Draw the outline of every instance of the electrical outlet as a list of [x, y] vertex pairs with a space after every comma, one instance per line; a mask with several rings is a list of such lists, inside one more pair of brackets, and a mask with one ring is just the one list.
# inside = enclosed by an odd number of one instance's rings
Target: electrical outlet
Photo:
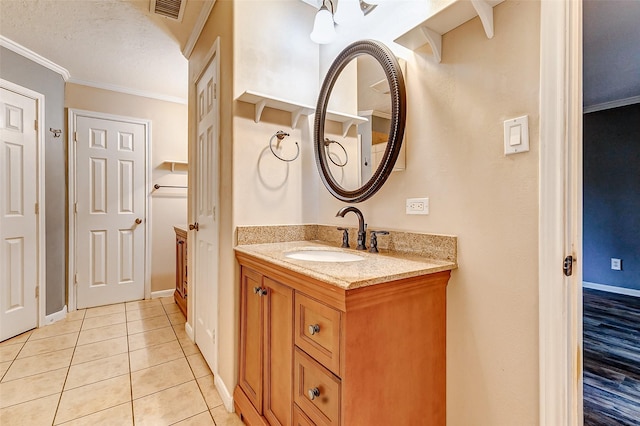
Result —
[[406, 214], [411, 215], [429, 215], [429, 198], [411, 198], [406, 200]]
[[611, 258], [611, 269], [614, 270], [621, 271], [622, 269], [622, 260], [620, 259], [615, 258]]

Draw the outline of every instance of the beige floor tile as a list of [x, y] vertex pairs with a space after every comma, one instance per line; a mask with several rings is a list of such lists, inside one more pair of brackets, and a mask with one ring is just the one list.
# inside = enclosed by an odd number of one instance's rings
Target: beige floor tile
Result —
[[210, 410], [211, 414], [214, 419], [216, 426], [244, 426], [243, 422], [242, 422], [237, 414], [227, 412], [224, 406], [219, 406]]
[[207, 407], [195, 381], [194, 380], [133, 401], [134, 415], [134, 419], [136, 426], [152, 425], [150, 426], [169, 425], [188, 418], [206, 411]]
[[174, 424], [174, 426], [216, 426], [211, 416], [210, 412], [207, 411]]
[[214, 384], [214, 375], [207, 375], [209, 376], [204, 376], [197, 379], [198, 385], [207, 405], [210, 409], [224, 404]]
[[170, 297], [165, 297], [159, 298], [160, 301], [162, 305], [175, 305], [175, 300], [173, 296], [168, 296]]
[[183, 339], [188, 338], [188, 336], [185, 330], [185, 324], [181, 324], [177, 325], [172, 326], [176, 335], [178, 339]]
[[122, 404], [131, 400], [131, 391], [129, 375], [123, 375], [63, 392], [55, 420], [56, 425], [88, 415], [109, 408]]
[[4, 383], [0, 383], [0, 408], [4, 408], [25, 402], [51, 395], [61, 393], [67, 372], [67, 368], [63, 368], [58, 370], [43, 373]]
[[185, 358], [180, 358], [175, 360], [142, 370], [136, 371], [131, 374], [132, 391], [134, 400], [169, 388], [184, 383], [195, 380], [188, 363]]
[[2, 377], [7, 370], [8, 370], [10, 365], [11, 365], [12, 361], [8, 361], [4, 362], [0, 362], [0, 379], [2, 379]]
[[34, 330], [29, 338], [29, 341], [51, 337], [66, 334], [72, 333], [80, 331], [82, 320], [74, 320], [72, 321], [66, 319]]
[[69, 321], [78, 320], [84, 319], [86, 311], [86, 309], [80, 309], [72, 312], [68, 312], [65, 318], [65, 319]]
[[170, 323], [166, 315], [148, 318], [147, 318], [127, 323], [127, 329], [129, 335], [160, 328], [166, 327], [170, 325]]
[[132, 404], [128, 402], [82, 417], [63, 424], [65, 426], [133, 426], [133, 421]]
[[137, 310], [133, 310], [127, 311], [126, 318], [127, 316], [127, 322], [131, 322], [153, 317], [166, 315], [164, 309], [159, 305], [155, 305]]
[[115, 324], [124, 323], [126, 322], [126, 316], [124, 312], [109, 314], [95, 317], [85, 318], [82, 326], [82, 330], [85, 330], [97, 328]]
[[164, 311], [168, 314], [177, 313], [181, 313], [181, 311], [177, 304], [173, 303], [174, 304], [163, 304]]
[[192, 354], [200, 353], [198, 346], [194, 343], [188, 338], [184, 339], [178, 340], [184, 352], [185, 356], [194, 355]]
[[92, 308], [86, 309], [86, 313], [84, 319], [94, 318], [94, 317], [114, 314], [119, 313], [125, 313], [125, 308], [124, 304], [120, 303], [120, 304], [109, 305]]
[[74, 348], [69, 348], [58, 351], [15, 360], [10, 367], [4, 376], [1, 382], [7, 382], [34, 375], [67, 367], [70, 365]]
[[5, 362], [14, 360], [16, 358], [24, 344], [25, 343], [16, 343], [18, 344], [9, 345], [0, 347], [0, 362]]
[[64, 389], [68, 390], [100, 381], [123, 375], [129, 373], [129, 357], [127, 353], [123, 353], [117, 355], [71, 366], [67, 378]]
[[4, 346], [17, 344], [26, 342], [32, 333], [32, 331], [28, 331], [12, 338], [0, 342], [0, 347]]
[[209, 375], [212, 375], [212, 373], [208, 366], [203, 356], [199, 353], [192, 355], [188, 356], [187, 359], [190, 365], [194, 375], [197, 378]]
[[127, 337], [125, 336], [115, 338], [76, 347], [72, 361], [72, 365], [78, 364], [108, 357], [119, 354], [128, 352]]
[[128, 336], [129, 347], [129, 351], [137, 350], [142, 348], [172, 341], [177, 339], [174, 330], [170, 327], [161, 328], [131, 335]]
[[62, 349], [73, 348], [76, 344], [79, 333], [75, 332], [38, 340], [29, 341], [25, 343], [22, 349], [18, 355], [18, 359], [42, 354], [57, 351]]
[[184, 357], [181, 347], [177, 341], [170, 342], [145, 348], [130, 352], [130, 361], [131, 371], [137, 371]]
[[100, 341], [112, 339], [118, 337], [126, 336], [127, 330], [126, 323], [121, 323], [93, 329], [81, 331], [79, 336], [78, 345], [83, 345]]
[[9, 426], [14, 425], [52, 425], [60, 396], [60, 394], [55, 394], [47, 397], [41, 398], [15, 405], [6, 408], [0, 409], [0, 424]]
[[168, 314], [168, 317], [172, 325], [174, 325], [185, 324], [186, 320], [184, 316], [181, 312], [176, 313]]
[[148, 299], [144, 300], [136, 301], [126, 303], [126, 311], [137, 310], [150, 307], [153, 306], [160, 306], [161, 304], [160, 299]]

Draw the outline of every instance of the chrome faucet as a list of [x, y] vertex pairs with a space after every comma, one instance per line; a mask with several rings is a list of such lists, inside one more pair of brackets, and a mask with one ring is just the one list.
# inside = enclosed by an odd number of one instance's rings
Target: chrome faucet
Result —
[[357, 215], [359, 223], [358, 230], [357, 246], [356, 249], [359, 250], [366, 250], [366, 230], [367, 226], [364, 220], [363, 213], [357, 208], [352, 206], [344, 207], [337, 212], [336, 217], [344, 217], [346, 213], [351, 212], [355, 213]]

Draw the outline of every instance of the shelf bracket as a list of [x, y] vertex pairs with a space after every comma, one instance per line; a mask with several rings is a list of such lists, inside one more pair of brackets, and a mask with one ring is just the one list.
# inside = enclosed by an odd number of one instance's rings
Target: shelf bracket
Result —
[[425, 38], [431, 47], [436, 62], [440, 63], [442, 55], [442, 35], [431, 29], [425, 26], [421, 26], [420, 28]]
[[259, 123], [260, 122], [262, 113], [266, 105], [267, 101], [265, 99], [258, 101], [255, 105], [255, 123]]
[[342, 123], [343, 137], [346, 137], [348, 132], [350, 128], [354, 123], [354, 120], [352, 119], [348, 119]]
[[305, 109], [303, 108], [299, 108], [291, 112], [291, 128], [294, 129], [296, 128], [300, 117]]
[[470, 0], [476, 12], [480, 18], [486, 34], [488, 39], [492, 39], [494, 35], [493, 14], [493, 8], [484, 0]]

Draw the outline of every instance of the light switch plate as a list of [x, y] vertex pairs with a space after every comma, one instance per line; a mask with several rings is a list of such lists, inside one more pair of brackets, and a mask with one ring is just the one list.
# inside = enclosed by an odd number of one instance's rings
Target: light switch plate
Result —
[[508, 155], [530, 151], [529, 150], [528, 116], [524, 116], [504, 121], [504, 149], [505, 155]]

